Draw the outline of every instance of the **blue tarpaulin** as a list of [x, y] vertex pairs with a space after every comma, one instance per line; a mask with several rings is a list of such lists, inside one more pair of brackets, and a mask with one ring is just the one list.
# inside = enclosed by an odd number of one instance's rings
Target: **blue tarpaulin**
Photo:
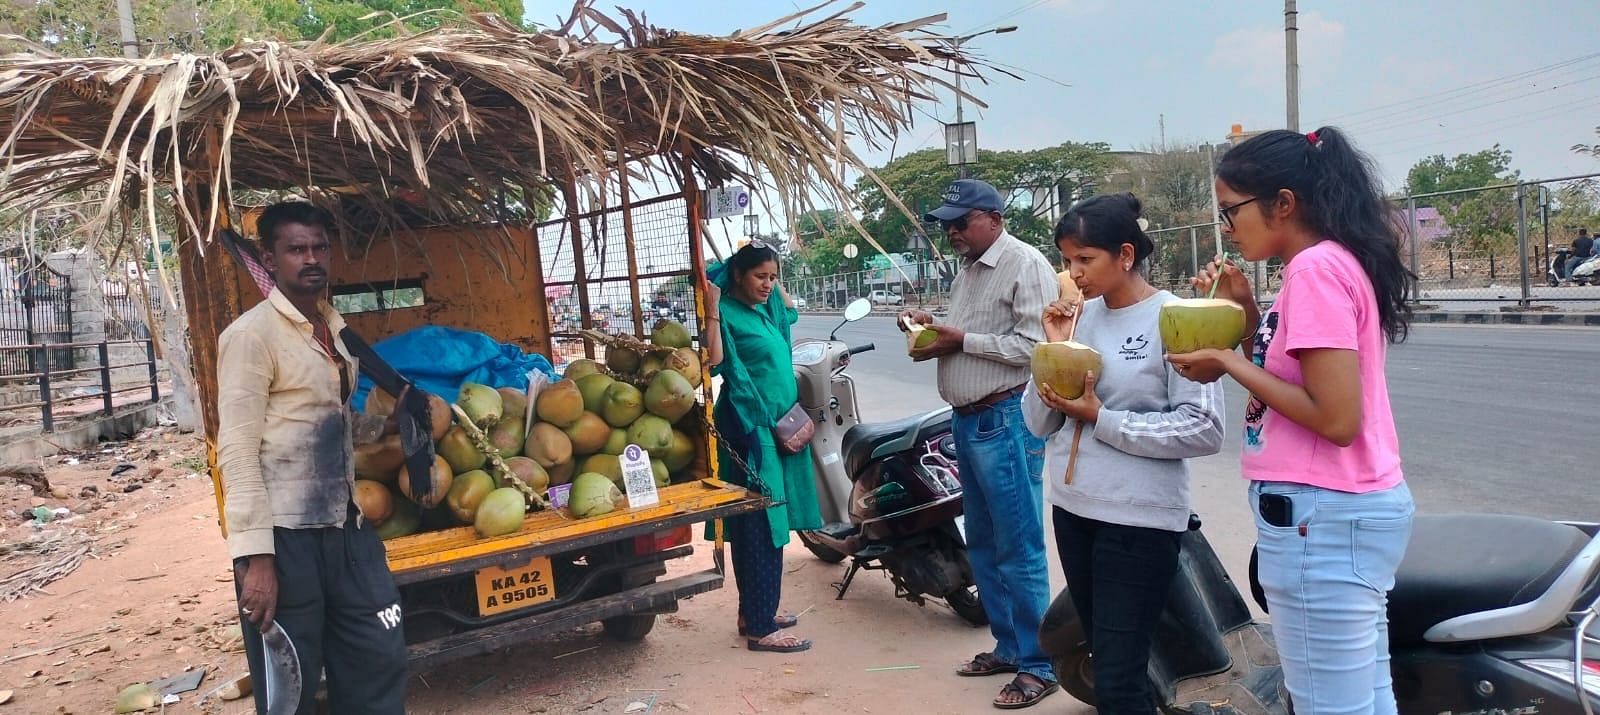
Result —
[[[419, 387], [448, 401], [454, 401], [463, 383], [471, 382], [496, 387], [527, 389], [527, 372], [542, 371], [554, 381], [557, 377], [549, 360], [542, 355], [525, 353], [517, 346], [497, 342], [483, 333], [436, 326], [426, 326], [402, 333], [375, 344], [373, 349], [397, 371]], [[367, 395], [375, 384], [363, 374], [353, 404], [356, 410], [363, 409]]]

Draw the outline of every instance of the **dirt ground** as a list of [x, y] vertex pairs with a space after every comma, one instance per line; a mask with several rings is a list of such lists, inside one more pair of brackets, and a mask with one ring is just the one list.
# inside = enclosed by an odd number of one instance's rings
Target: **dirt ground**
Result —
[[[49, 457], [43, 466], [55, 494], [35, 497], [32, 489], [0, 479], [0, 588], [24, 568], [71, 555], [85, 543], [93, 549], [71, 573], [18, 600], [0, 604], [0, 628], [10, 643], [0, 654], [0, 713], [109, 713], [120, 688], [205, 668], [206, 680], [165, 713], [249, 713], [249, 702], [201, 698], [245, 669], [234, 610], [231, 575], [209, 480], [202, 474], [199, 438], [156, 428], [127, 443], [107, 445], [95, 452]], [[816, 561], [796, 543], [787, 550], [784, 610], [804, 614], [796, 633], [816, 640], [811, 652], [787, 655], [749, 653], [734, 631], [737, 598], [732, 584], [682, 603], [679, 613], [661, 616], [653, 633], [639, 643], [616, 643], [601, 634], [598, 625], [415, 674], [409, 680], [409, 713], [986, 713], [1004, 678], [960, 679], [952, 671], [964, 658], [993, 646], [986, 629], [970, 628], [940, 603], [919, 607], [893, 597], [893, 588], [880, 573], [861, 573], [845, 600], [834, 600], [832, 587], [845, 568]], [[695, 554], [670, 565], [675, 573], [711, 568], [710, 545], [697, 541]], [[1063, 692], [1053, 696], [1034, 712], [1089, 712]], [[39, 506], [71, 510], [41, 527], [21, 515]]]

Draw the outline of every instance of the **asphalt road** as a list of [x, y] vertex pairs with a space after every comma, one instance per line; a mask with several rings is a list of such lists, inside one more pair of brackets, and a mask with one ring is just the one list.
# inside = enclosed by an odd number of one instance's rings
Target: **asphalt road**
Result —
[[[795, 633], [815, 640], [813, 651], [793, 655], [751, 654], [733, 631], [737, 595], [733, 584], [685, 602], [640, 643], [612, 643], [591, 626], [436, 669], [412, 679], [408, 713], [624, 712], [632, 700], [652, 712], [812, 714], [910, 712], [956, 715], [993, 712], [989, 704], [1005, 678], [956, 678], [952, 671], [965, 657], [994, 646], [987, 629], [968, 627], [938, 601], [922, 609], [896, 598], [891, 582], [877, 571], [859, 574], [847, 597], [837, 601], [833, 588], [846, 568], [817, 561], [795, 540], [786, 548], [783, 609], [804, 616]], [[1600, 495], [1580, 446], [1592, 440], [1591, 406], [1600, 404], [1600, 389], [1591, 378], [1595, 358], [1600, 331], [1499, 326], [1428, 326], [1390, 354], [1392, 392], [1410, 480], [1422, 510], [1507, 512], [1552, 517], [1600, 518]], [[879, 349], [855, 357], [849, 370], [857, 378], [863, 417], [884, 421], [939, 407], [933, 363], [910, 363], [891, 318], [877, 317], [845, 326], [839, 336], [851, 345], [874, 341]], [[1243, 583], [1254, 529], [1246, 507], [1235, 438], [1223, 454], [1195, 461], [1193, 495], [1208, 537], [1237, 583]], [[695, 555], [671, 564], [674, 575], [712, 567], [708, 544], [697, 540]], [[824, 337], [839, 319], [813, 315], [802, 318], [795, 337]], [[1042, 712], [1087, 715], [1093, 711], [1062, 693], [1044, 705]], [[1052, 591], [1064, 585], [1051, 538], [1045, 538]], [[1244, 395], [1230, 386], [1230, 425], [1237, 425]]]
[[[1553, 518], [1600, 519], [1600, 484], [1595, 483], [1595, 458], [1590, 450], [1600, 426], [1600, 381], [1593, 379], [1600, 364], [1600, 330], [1503, 326], [1419, 326], [1408, 341], [1391, 349], [1388, 367], [1391, 394], [1407, 475], [1421, 510], [1429, 513], [1476, 512], [1510, 513]], [[873, 341], [879, 349], [855, 356], [848, 371], [856, 378], [864, 418], [872, 421], [893, 419], [940, 406], [933, 363], [914, 363], [905, 356], [903, 337], [889, 317], [871, 317], [842, 327], [837, 335], [850, 345]], [[1208, 493], [1237, 486], [1238, 442], [1234, 431], [1220, 455], [1196, 461], [1196, 480]], [[826, 337], [839, 318], [807, 315], [796, 328], [794, 337]], [[1228, 382], [1230, 433], [1238, 427], [1244, 399], [1243, 390]]]

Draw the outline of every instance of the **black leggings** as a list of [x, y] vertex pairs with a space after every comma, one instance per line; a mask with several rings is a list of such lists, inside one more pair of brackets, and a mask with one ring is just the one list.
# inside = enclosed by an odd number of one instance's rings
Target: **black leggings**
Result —
[[1152, 636], [1158, 624], [1178, 565], [1181, 533], [1149, 528], [1118, 525], [1080, 517], [1058, 507], [1051, 508], [1056, 543], [1070, 593], [1090, 645], [1097, 711], [1102, 715], [1151, 715], [1155, 699], [1148, 672]]

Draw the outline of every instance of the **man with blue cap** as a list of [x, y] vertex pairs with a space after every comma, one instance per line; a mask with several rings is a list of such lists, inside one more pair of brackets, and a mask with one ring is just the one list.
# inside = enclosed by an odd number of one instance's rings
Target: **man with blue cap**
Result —
[[928, 312], [907, 310], [901, 320], [937, 328], [937, 340], [911, 353], [914, 360], [937, 359], [939, 395], [954, 407], [953, 427], [960, 465], [968, 555], [997, 646], [992, 652], [979, 653], [957, 671], [962, 677], [1017, 673], [993, 702], [1000, 709], [1028, 708], [1059, 688], [1053, 670], [1038, 641], [1038, 629], [1050, 596], [1044, 546], [1041, 472], [1045, 445], [1026, 428], [1020, 405], [1034, 345], [1044, 340], [1042, 310], [1059, 294], [1056, 274], [1041, 252], [1005, 232], [1002, 196], [990, 183], [964, 178], [953, 182], [943, 195], [943, 204], [925, 216], [927, 222], [937, 221], [964, 265], [953, 283], [948, 317], [938, 324]]

